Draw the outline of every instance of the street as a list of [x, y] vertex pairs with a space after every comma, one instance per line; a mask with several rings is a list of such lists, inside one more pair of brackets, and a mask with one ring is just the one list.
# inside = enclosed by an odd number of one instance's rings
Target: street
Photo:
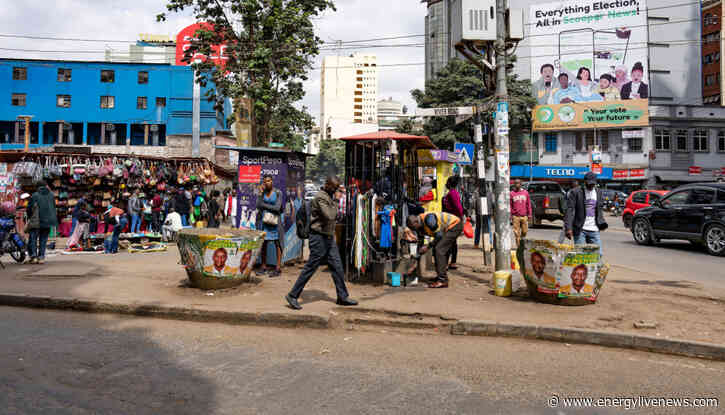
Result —
[[[589, 410], [549, 409], [547, 402], [554, 394], [560, 397], [716, 397], [725, 389], [725, 363], [595, 347], [499, 338], [472, 338], [442, 335], [406, 334], [382, 330], [360, 331], [328, 331], [275, 329], [33, 310], [2, 307], [0, 313], [2, 382], [0, 388], [0, 404], [8, 414], [291, 414], [393, 413], [428, 414], [610, 414], [623, 412], [623, 408]], [[633, 413], [721, 413], [721, 409], [660, 408], [648, 411], [627, 411]]]
[[[640, 271], [650, 279], [674, 281], [692, 281], [719, 288], [725, 287], [725, 273], [722, 268], [725, 264], [725, 258], [711, 256], [707, 254], [705, 250], [686, 241], [665, 241], [655, 246], [640, 246], [634, 240], [630, 231], [624, 228], [620, 217], [612, 217], [607, 214], [605, 217], [611, 228], [601, 233], [603, 245], [603, 252], [607, 262], [613, 265]], [[550, 222], [545, 221], [540, 227], [530, 228], [528, 237], [557, 240], [561, 231], [562, 221]]]

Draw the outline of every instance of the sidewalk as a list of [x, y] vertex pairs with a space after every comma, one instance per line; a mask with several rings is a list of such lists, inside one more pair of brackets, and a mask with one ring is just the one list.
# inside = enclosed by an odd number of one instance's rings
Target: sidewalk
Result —
[[[188, 288], [186, 275], [180, 264], [177, 248], [172, 245], [167, 252], [108, 255], [57, 255], [48, 259], [45, 265], [20, 265], [4, 261], [7, 268], [0, 271], [1, 294], [38, 296], [127, 305], [162, 306], [191, 310], [199, 316], [206, 312], [229, 312], [246, 313], [262, 318], [273, 316], [295, 319], [328, 319], [343, 315], [342, 324], [363, 325], [368, 318], [404, 317], [411, 327], [434, 328], [460, 320], [474, 320], [588, 329], [721, 344], [725, 344], [725, 291], [718, 292], [687, 281], [658, 281], [651, 275], [613, 266], [597, 304], [579, 307], [554, 306], [535, 302], [522, 292], [507, 298], [495, 297], [489, 287], [490, 273], [476, 273], [472, 269], [480, 267], [481, 255], [468, 240], [460, 239], [459, 270], [450, 272], [451, 282], [449, 289], [428, 289], [422, 284], [416, 287], [402, 288], [349, 283], [348, 287], [353, 298], [360, 301], [359, 307], [343, 308], [335, 305], [335, 290], [328, 273], [322, 268], [308, 286], [301, 299], [303, 310], [299, 312], [289, 309], [283, 298], [295, 281], [300, 270], [298, 266], [286, 267], [282, 276], [272, 279], [265, 277], [239, 287], [211, 292]], [[639, 320], [657, 321], [657, 329], [637, 329], [632, 325]], [[391, 325], [406, 327], [404, 323], [392, 321]]]

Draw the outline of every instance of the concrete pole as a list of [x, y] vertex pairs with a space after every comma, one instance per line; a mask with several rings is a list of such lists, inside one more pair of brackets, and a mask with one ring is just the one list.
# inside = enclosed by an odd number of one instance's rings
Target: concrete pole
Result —
[[144, 124], [144, 145], [147, 146], [148, 146], [149, 142], [149, 126], [148, 124]]
[[496, 97], [497, 103], [495, 147], [496, 159], [495, 204], [496, 208], [495, 215], [495, 267], [496, 271], [510, 270], [511, 256], [511, 246], [512, 232], [510, 222], [510, 188], [509, 157], [509, 142], [508, 131], [501, 128], [505, 121], [506, 129], [508, 125], [508, 96], [506, 78], [506, 55], [505, 40], [507, 35], [506, 24], [506, 12], [507, 4], [506, 0], [496, 0], [496, 13], [497, 39], [495, 43], [496, 63]]
[[200, 157], [200, 85], [196, 81], [196, 71], [194, 71], [193, 78], [193, 92], [192, 115], [192, 157], [196, 158]]
[[25, 126], [24, 143], [24, 151], [27, 152], [29, 151], [30, 137], [30, 117], [24, 117]]

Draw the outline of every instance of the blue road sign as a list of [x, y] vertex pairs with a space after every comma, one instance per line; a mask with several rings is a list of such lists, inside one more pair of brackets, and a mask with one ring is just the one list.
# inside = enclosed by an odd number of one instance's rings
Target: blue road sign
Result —
[[455, 153], [459, 154], [459, 159], [458, 164], [463, 165], [472, 165], [474, 157], [475, 151], [475, 147], [473, 143], [455, 143], [454, 150]]

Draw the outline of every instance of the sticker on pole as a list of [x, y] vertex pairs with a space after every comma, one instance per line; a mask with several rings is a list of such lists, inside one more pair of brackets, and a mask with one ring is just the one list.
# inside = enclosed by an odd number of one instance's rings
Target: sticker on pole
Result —
[[473, 165], [473, 157], [475, 153], [475, 149], [474, 144], [470, 143], [455, 143], [454, 152], [458, 154], [458, 164], [463, 165]]

